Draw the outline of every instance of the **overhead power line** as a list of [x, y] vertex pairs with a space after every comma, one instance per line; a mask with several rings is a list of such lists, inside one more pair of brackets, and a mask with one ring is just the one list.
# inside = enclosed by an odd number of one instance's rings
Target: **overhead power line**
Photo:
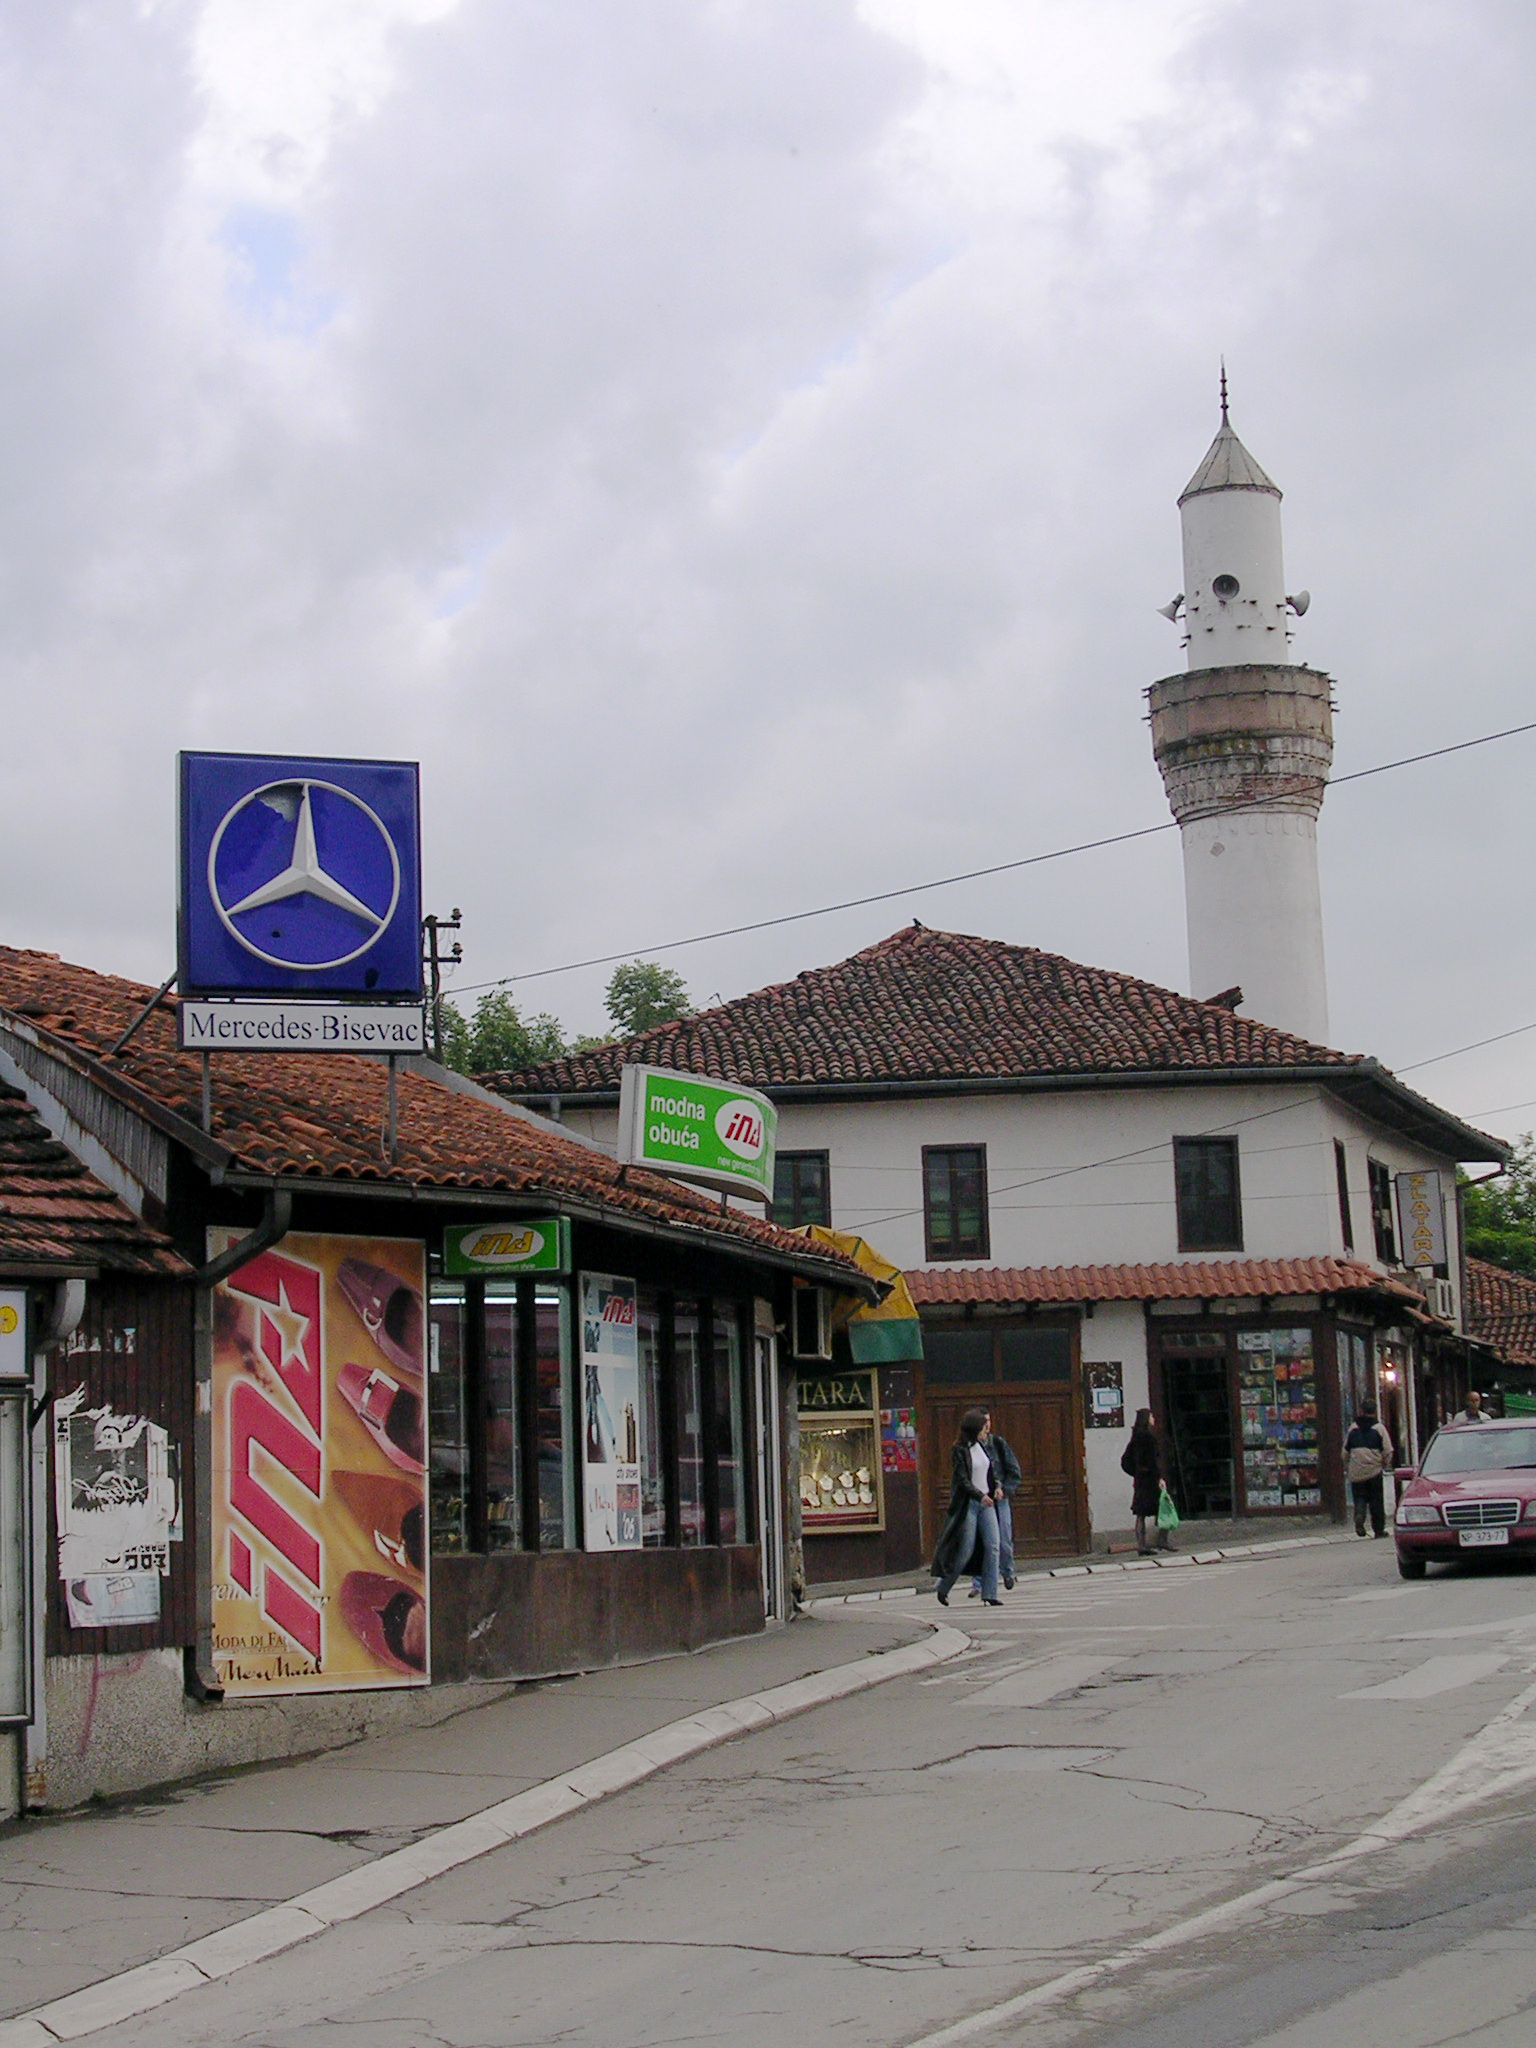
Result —
[[[1143, 839], [1177, 829], [1176, 820], [1172, 820], [946, 876], [666, 941], [503, 976], [487, 982], [460, 985], [455, 994], [467, 994], [635, 959], [801, 922], [948, 887]], [[1536, 720], [1331, 778], [1329, 787], [1337, 787], [1535, 731]], [[1230, 807], [1233, 812], [1247, 812], [1291, 799], [1288, 793], [1272, 798], [1258, 798]]]

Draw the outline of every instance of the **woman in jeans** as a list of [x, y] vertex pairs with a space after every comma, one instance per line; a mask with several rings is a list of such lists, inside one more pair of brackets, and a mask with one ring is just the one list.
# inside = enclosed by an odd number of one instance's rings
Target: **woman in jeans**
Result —
[[979, 1571], [985, 1603], [998, 1606], [999, 1535], [996, 1502], [1004, 1496], [998, 1472], [987, 1448], [980, 1440], [988, 1417], [983, 1409], [971, 1408], [962, 1416], [959, 1435], [952, 1451], [952, 1487], [948, 1513], [937, 1544], [930, 1572], [938, 1580], [937, 1597], [946, 1606], [950, 1590], [962, 1574]]

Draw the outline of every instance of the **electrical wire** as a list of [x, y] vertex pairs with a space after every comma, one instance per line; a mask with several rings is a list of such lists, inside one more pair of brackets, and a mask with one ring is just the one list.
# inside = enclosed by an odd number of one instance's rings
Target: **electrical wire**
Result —
[[[650, 945], [503, 976], [490, 981], [459, 985], [453, 992], [460, 995], [507, 987], [513, 984], [613, 964], [806, 921], [1062, 859], [1090, 851], [1121, 845], [1177, 829], [1177, 821], [1171, 820], [951, 875]], [[1330, 789], [1535, 731], [1536, 720], [1331, 778]], [[1288, 791], [1271, 798], [1254, 798], [1213, 816], [1245, 813], [1292, 800]]]

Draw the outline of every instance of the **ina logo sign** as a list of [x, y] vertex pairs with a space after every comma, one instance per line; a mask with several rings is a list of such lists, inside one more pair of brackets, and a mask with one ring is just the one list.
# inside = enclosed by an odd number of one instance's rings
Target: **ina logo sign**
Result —
[[762, 1152], [764, 1138], [764, 1120], [756, 1106], [742, 1097], [724, 1104], [715, 1115], [715, 1128], [720, 1140], [731, 1153], [744, 1160], [756, 1160]]

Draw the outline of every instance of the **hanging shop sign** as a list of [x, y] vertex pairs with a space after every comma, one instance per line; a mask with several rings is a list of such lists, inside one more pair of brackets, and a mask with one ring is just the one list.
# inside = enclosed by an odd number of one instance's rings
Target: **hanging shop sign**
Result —
[[0, 1383], [31, 1380], [31, 1363], [27, 1346], [27, 1301], [25, 1291], [17, 1289], [0, 1289]]
[[[291, 1234], [220, 1282], [213, 1297], [213, 1656], [227, 1694], [245, 1696], [426, 1684], [430, 1674], [426, 1558], [425, 1247], [418, 1241]], [[237, 1232], [209, 1230], [210, 1257], [227, 1248]]]
[[426, 1052], [425, 1011], [419, 1006], [303, 1001], [280, 1003], [234, 1000], [182, 1001], [177, 1008], [179, 1043], [183, 1050], [262, 1052], [334, 1052], [406, 1055]]
[[628, 1065], [622, 1072], [617, 1157], [621, 1163], [639, 1165], [716, 1189], [753, 1196], [768, 1205], [772, 1199], [777, 1111], [763, 1094], [731, 1084], [662, 1069]]
[[804, 1533], [867, 1530], [884, 1528], [882, 1421], [876, 1370], [802, 1376], [799, 1385], [798, 1415], [800, 1496]]
[[419, 774], [415, 763], [184, 752], [180, 758], [178, 951], [179, 986], [182, 996], [343, 997], [374, 1003], [421, 1001]]
[[445, 1277], [514, 1276], [521, 1274], [565, 1274], [571, 1271], [570, 1222], [563, 1216], [519, 1218], [449, 1227], [443, 1235], [443, 1270]]
[[583, 1424], [584, 1546], [589, 1552], [641, 1547], [639, 1425], [640, 1395], [636, 1281], [619, 1276], [586, 1273], [580, 1283], [580, 1350]]
[[1447, 1258], [1444, 1211], [1441, 1193], [1441, 1176], [1437, 1171], [1399, 1173], [1396, 1182], [1403, 1262], [1410, 1267], [1431, 1267], [1444, 1277], [1447, 1270]]

